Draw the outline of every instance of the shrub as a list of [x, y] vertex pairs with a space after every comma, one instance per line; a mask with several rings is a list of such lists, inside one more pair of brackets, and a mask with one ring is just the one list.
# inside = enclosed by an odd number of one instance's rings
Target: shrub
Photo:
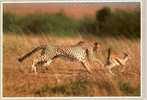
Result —
[[[10, 13], [5, 13], [4, 16], [4, 32], [13, 32], [20, 33], [18, 32], [27, 33], [39, 34], [42, 33], [70, 33], [68, 34], [76, 32], [78, 27], [78, 23], [73, 19], [66, 16], [64, 14], [58, 13], [50, 15], [48, 14], [34, 14], [23, 16], [18, 16], [14, 14]], [[62, 34], [65, 35], [67, 34]]]
[[89, 17], [87, 17], [87, 16], [80, 20], [76, 20], [65, 15], [63, 11], [55, 14], [34, 14], [23, 16], [19, 16], [8, 12], [4, 13], [4, 32], [26, 33], [40, 34], [41, 33], [53, 34], [63, 36], [71, 35], [75, 35], [78, 33], [91, 34], [101, 36], [118, 36], [122, 35], [127, 37], [130, 38], [140, 38], [140, 9], [138, 9], [134, 11], [120, 11], [122, 10], [112, 12], [110, 8], [109, 7], [105, 7], [96, 12], [95, 18]]
[[3, 18], [3, 28], [4, 32], [17, 32], [21, 31], [21, 29], [18, 24], [18, 23], [20, 19], [20, 17], [15, 15], [15, 14], [7, 12], [8, 13], [4, 13]]
[[118, 12], [114, 12], [111, 16], [110, 18], [109, 16], [109, 20], [108, 20], [104, 23], [103, 28], [104, 29], [103, 32], [108, 34], [108, 33], [114, 36], [124, 35], [125, 36], [130, 38], [133, 37], [140, 37], [140, 19], [139, 14], [135, 13], [137, 12], [132, 12], [116, 11]]
[[85, 17], [79, 21], [80, 25], [79, 30], [80, 33], [86, 34], [91, 33], [95, 33], [96, 30], [95, 25], [96, 27], [95, 23], [96, 24], [94, 19], [93, 19], [89, 17]]

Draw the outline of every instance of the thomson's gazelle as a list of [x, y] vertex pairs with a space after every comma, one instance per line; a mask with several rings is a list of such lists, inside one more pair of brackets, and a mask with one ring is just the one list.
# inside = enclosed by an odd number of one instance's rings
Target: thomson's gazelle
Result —
[[122, 71], [121, 69], [121, 73], [124, 69], [124, 65], [125, 67], [127, 60], [128, 62], [129, 57], [127, 53], [123, 53], [124, 55], [125, 56], [121, 58], [119, 57], [117, 56], [119, 55], [113, 55], [111, 54], [111, 50], [109, 47], [108, 51], [107, 64], [106, 62], [105, 66], [112, 75], [116, 75], [112, 72], [112, 68], [116, 66], [123, 66]]

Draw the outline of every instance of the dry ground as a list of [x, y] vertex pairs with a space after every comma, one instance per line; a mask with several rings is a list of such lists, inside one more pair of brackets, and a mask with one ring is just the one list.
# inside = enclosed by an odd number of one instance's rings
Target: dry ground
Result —
[[[31, 68], [32, 60], [35, 56], [34, 55], [26, 60], [20, 64], [17, 60], [18, 58], [35, 47], [40, 44], [44, 44], [49, 43], [61, 45], [70, 45], [76, 43], [82, 39], [80, 36], [72, 37], [61, 37], [45, 35], [38, 36], [28, 35], [30, 36], [24, 35], [18, 35], [4, 34], [3, 43], [3, 96], [106, 96], [111, 95], [118, 96], [122, 95], [123, 96], [129, 95], [133, 96], [140, 95], [140, 40], [130, 40], [123, 37], [117, 38], [109, 37], [101, 38], [90, 36], [84, 40], [95, 40], [101, 43], [102, 47], [101, 52], [96, 57], [105, 62], [106, 53], [106, 49], [110, 46], [113, 50], [113, 52], [121, 54], [122, 50], [128, 52], [132, 59], [129, 60], [125, 70], [123, 73], [118, 73], [120, 67], [112, 69], [116, 74], [116, 76], [112, 77], [104, 70], [99, 70], [92, 76], [88, 74], [81, 64], [77, 62], [73, 62], [66, 60], [58, 59], [48, 67], [50, 69], [45, 72], [39, 72], [39, 74], [35, 76], [30, 70]], [[60, 79], [60, 83], [57, 83], [54, 74], [57, 74]], [[97, 68], [101, 68], [98, 64]]]

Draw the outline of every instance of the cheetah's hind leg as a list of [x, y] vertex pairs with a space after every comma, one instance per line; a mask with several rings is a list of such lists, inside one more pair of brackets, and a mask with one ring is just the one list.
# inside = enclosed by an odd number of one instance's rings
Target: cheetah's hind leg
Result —
[[47, 62], [43, 64], [43, 67], [45, 67], [45, 69], [48, 69], [48, 67], [52, 62], [52, 60], [50, 59], [48, 60], [47, 61]]
[[34, 72], [36, 76], [37, 74], [36, 66], [38, 62], [38, 59], [34, 59], [32, 66], [32, 70], [31, 68], [32, 72]]
[[32, 66], [32, 72], [35, 72], [36, 76], [37, 74], [37, 66], [41, 64], [41, 65], [45, 62], [41, 59], [43, 58], [41, 57], [34, 59]]

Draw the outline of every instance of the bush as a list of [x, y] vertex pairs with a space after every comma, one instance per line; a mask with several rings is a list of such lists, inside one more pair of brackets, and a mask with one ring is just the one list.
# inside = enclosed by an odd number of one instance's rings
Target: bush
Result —
[[104, 23], [103, 28], [103, 32], [107, 34], [112, 34], [110, 35], [116, 36], [123, 35], [130, 38], [133, 37], [140, 37], [140, 18], [139, 14], [135, 12], [131, 12], [118, 11], [116, 12], [115, 12], [111, 15], [112, 16], [108, 18], [110, 19], [105, 22]]
[[99, 22], [105, 22], [107, 19], [108, 21], [108, 19], [111, 15], [111, 9], [108, 7], [104, 7], [104, 8], [96, 12], [96, 20]]
[[79, 23], [81, 23], [80, 30], [81, 33], [91, 33], [95, 35], [102, 36], [118, 36], [122, 35], [129, 38], [140, 38], [140, 8], [138, 11], [138, 9], [134, 11], [126, 12], [128, 11], [120, 11], [122, 10], [112, 12], [110, 8], [106, 7], [105, 7], [100, 10], [99, 9], [96, 13], [95, 19], [90, 18], [86, 17]]
[[93, 33], [97, 32], [96, 31], [95, 25], [96, 27], [95, 23], [96, 24], [95, 20], [89, 17], [85, 17], [79, 21], [80, 24], [79, 31], [80, 32], [84, 34]]
[[133, 95], [136, 96], [140, 96], [140, 86], [139, 86], [136, 88], [131, 87], [130, 83], [126, 82], [127, 83], [122, 82], [124, 83], [120, 82], [119, 81], [119, 86], [121, 87], [119, 87], [121, 91], [125, 94], [129, 96]]
[[13, 32], [20, 33], [18, 32], [27, 33], [39, 34], [42, 33], [69, 33], [73, 32], [71, 33], [77, 32], [78, 25], [76, 21], [75, 20], [64, 15], [65, 14], [58, 13], [50, 15], [48, 14], [34, 14], [23, 16], [18, 16], [14, 14], [10, 13], [4, 13], [4, 32]]
[[64, 36], [71, 35], [75, 35], [78, 33], [91, 34], [101, 36], [118, 36], [122, 35], [127, 37], [130, 38], [139, 38], [140, 36], [140, 9], [138, 10], [127, 12], [128, 11], [120, 11], [122, 10], [112, 12], [110, 8], [106, 7], [105, 7], [100, 10], [96, 12], [95, 19], [87, 16], [80, 20], [76, 20], [67, 16], [62, 12], [61, 12], [54, 14], [34, 14], [23, 16], [19, 16], [8, 12], [4, 13], [4, 32], [26, 33], [30, 33], [37, 34], [44, 33], [60, 35]]
[[15, 14], [10, 13], [6, 12], [8, 13], [4, 13], [3, 18], [3, 28], [4, 32], [17, 32], [21, 31], [21, 29], [18, 24], [20, 17], [15, 15]]

